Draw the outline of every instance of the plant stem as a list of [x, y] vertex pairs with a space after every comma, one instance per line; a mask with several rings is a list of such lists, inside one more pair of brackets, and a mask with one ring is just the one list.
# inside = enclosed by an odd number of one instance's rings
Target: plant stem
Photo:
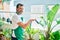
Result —
[[57, 25], [58, 24], [54, 25], [52, 29], [50, 31], [51, 33], [52, 31]]

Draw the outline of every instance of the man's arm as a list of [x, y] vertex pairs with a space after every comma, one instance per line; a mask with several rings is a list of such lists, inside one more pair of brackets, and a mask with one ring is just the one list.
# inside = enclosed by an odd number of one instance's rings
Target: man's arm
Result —
[[17, 24], [25, 29], [31, 22], [35, 20], [36, 19], [30, 19], [27, 23], [23, 24], [25, 23], [19, 22]]

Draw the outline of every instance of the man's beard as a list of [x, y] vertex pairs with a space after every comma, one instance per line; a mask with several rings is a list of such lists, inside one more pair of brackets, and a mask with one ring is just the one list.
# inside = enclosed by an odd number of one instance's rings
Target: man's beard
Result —
[[21, 12], [15, 12], [19, 15], [21, 15], [23, 13]]

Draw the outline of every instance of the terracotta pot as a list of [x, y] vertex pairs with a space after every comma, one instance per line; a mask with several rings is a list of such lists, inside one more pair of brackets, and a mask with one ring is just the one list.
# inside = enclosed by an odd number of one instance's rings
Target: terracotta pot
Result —
[[2, 34], [0, 34], [0, 40], [6, 40], [6, 37]]

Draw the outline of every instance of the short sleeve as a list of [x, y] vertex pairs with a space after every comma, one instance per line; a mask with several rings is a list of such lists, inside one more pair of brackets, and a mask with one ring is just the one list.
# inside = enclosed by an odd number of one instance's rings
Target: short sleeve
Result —
[[14, 15], [12, 18], [12, 29], [16, 29], [19, 25], [17, 25], [18, 21], [19, 23], [20, 21], [17, 15]]
[[18, 23], [20, 21], [18, 17], [17, 16], [13, 16], [12, 19], [13, 24], [14, 23]]

